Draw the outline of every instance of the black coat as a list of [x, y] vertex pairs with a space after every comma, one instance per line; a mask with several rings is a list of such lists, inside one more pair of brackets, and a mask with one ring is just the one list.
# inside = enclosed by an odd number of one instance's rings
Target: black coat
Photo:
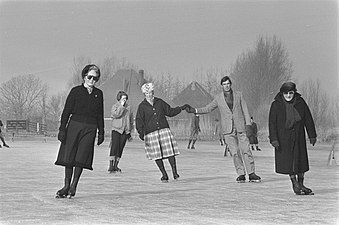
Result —
[[175, 116], [181, 112], [181, 108], [179, 107], [173, 108], [163, 100], [155, 97], [154, 100], [153, 106], [145, 99], [139, 104], [136, 116], [136, 128], [139, 134], [146, 135], [150, 133], [160, 129], [169, 128], [169, 125], [166, 116], [171, 117]]
[[295, 104], [294, 106], [300, 115], [301, 119], [294, 125], [292, 129], [285, 129], [286, 113], [286, 108], [282, 94], [278, 93], [276, 96], [274, 101], [271, 105], [269, 116], [269, 136], [270, 142], [277, 141], [279, 142], [279, 149], [275, 149], [275, 167], [276, 173], [285, 174], [303, 173], [309, 170], [309, 166], [305, 134], [305, 127], [309, 138], [317, 138], [314, 122], [308, 106], [300, 94], [296, 93], [295, 96]]

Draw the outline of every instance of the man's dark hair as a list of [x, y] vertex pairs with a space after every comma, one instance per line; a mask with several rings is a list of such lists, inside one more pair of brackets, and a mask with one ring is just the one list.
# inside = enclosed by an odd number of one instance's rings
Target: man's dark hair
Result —
[[221, 80], [220, 84], [222, 85], [222, 83], [227, 81], [228, 79], [231, 85], [232, 83], [232, 82], [229, 76], [224, 76]]

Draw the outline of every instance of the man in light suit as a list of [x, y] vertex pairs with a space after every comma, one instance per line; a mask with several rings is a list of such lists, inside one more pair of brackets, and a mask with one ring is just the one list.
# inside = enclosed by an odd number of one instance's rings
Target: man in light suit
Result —
[[229, 77], [227, 75], [221, 79], [221, 83], [223, 90], [223, 92], [215, 96], [214, 100], [205, 107], [195, 109], [191, 107], [187, 107], [186, 111], [190, 113], [205, 114], [209, 113], [217, 108], [219, 108], [221, 116], [222, 131], [226, 141], [232, 154], [235, 168], [238, 175], [236, 179], [237, 183], [243, 183], [247, 180], [245, 176], [247, 171], [250, 182], [260, 182], [261, 178], [255, 174], [255, 170], [254, 159], [251, 151], [249, 147], [249, 141], [246, 135], [246, 130], [251, 124], [247, 105], [240, 92], [233, 91], [231, 87], [232, 83]]

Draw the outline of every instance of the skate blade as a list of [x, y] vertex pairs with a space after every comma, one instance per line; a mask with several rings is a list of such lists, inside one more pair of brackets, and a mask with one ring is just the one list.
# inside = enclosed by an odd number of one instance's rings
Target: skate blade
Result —
[[255, 183], [260, 183], [262, 181], [260, 180], [251, 180], [248, 182]]
[[67, 196], [63, 195], [64, 196], [56, 195], [55, 198], [67, 198]]
[[245, 183], [245, 181], [237, 181], [237, 183]]

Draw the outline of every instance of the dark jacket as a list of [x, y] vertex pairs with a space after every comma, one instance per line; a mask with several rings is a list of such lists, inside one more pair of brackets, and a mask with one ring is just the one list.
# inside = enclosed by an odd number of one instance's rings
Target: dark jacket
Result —
[[93, 86], [93, 90], [90, 95], [84, 85], [78, 85], [80, 86], [73, 87], [67, 97], [64, 109], [62, 113], [61, 119], [61, 123], [59, 129], [60, 130], [65, 130], [70, 118], [70, 120], [90, 124], [96, 124], [99, 131], [98, 134], [104, 134], [104, 126], [103, 103], [103, 92], [99, 89]]
[[309, 138], [314, 138], [317, 136], [313, 119], [309, 108], [304, 100], [299, 93], [295, 93], [295, 104], [294, 106], [301, 118], [291, 129], [285, 128], [286, 114], [286, 108], [282, 94], [278, 93], [276, 96], [274, 101], [271, 105], [269, 116], [269, 138], [271, 143], [274, 141], [278, 141], [280, 146], [275, 151], [275, 169], [277, 173], [286, 174], [292, 174], [305, 172], [309, 170], [309, 166], [305, 134], [305, 127]]
[[155, 97], [154, 100], [153, 106], [145, 99], [139, 104], [136, 116], [136, 128], [139, 134], [146, 135], [157, 130], [160, 130], [165, 128], [169, 128], [169, 125], [166, 116], [171, 117], [175, 116], [181, 112], [181, 108], [179, 107], [172, 108], [171, 106], [161, 99]]

